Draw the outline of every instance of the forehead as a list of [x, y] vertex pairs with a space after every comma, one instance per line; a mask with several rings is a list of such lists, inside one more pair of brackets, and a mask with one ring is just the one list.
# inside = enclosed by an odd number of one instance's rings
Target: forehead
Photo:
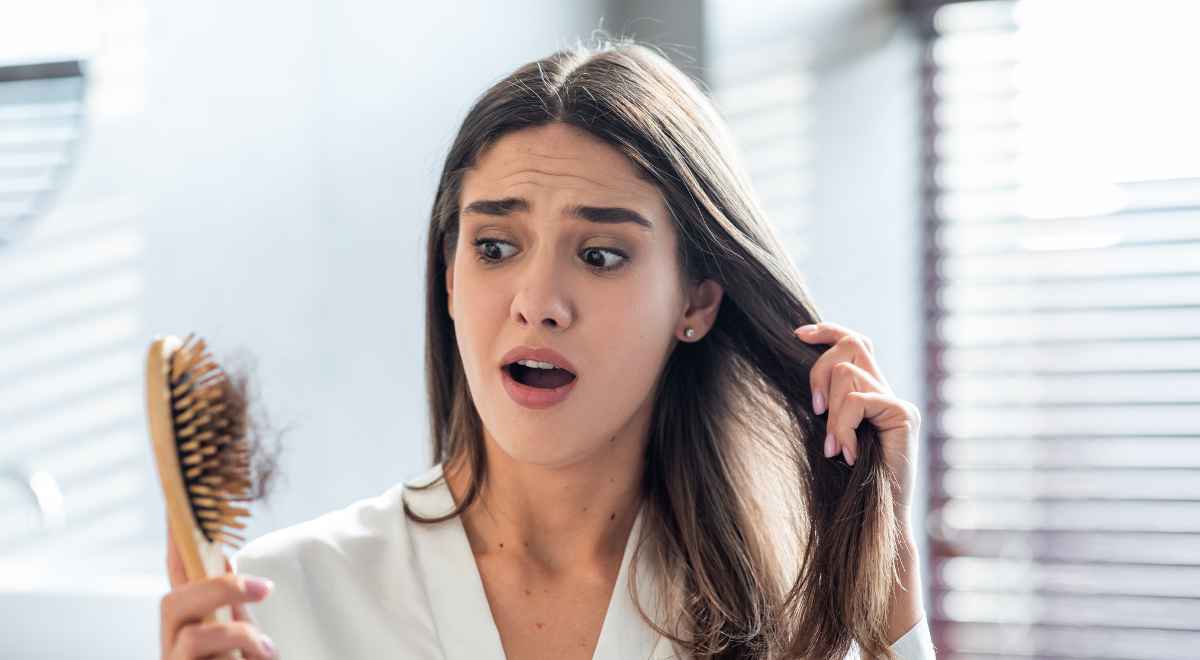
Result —
[[495, 192], [523, 184], [570, 189], [632, 200], [661, 202], [661, 194], [655, 185], [641, 176], [642, 172], [629, 158], [615, 148], [583, 130], [561, 123], [552, 124], [520, 130], [506, 134], [481, 153], [474, 167], [467, 171], [463, 180], [463, 194]]

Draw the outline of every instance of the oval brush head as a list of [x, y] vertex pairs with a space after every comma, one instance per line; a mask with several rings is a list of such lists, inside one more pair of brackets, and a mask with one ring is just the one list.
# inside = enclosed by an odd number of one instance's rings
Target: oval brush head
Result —
[[[250, 501], [252, 481], [249, 446], [246, 441], [246, 405], [221, 367], [206, 352], [206, 343], [192, 334], [182, 341], [172, 335], [153, 340], [147, 355], [146, 388], [147, 413], [152, 444], [173, 538], [190, 581], [225, 573], [225, 556], [220, 545], [235, 547], [246, 539], [232, 531], [246, 528], [240, 520], [249, 516], [250, 511], [233, 503]], [[230, 612], [222, 607], [210, 620], [229, 620]]]

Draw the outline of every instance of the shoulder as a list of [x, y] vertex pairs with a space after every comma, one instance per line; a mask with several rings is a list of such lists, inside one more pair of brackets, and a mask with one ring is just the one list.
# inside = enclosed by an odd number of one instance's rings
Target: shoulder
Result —
[[407, 539], [409, 526], [404, 511], [405, 500], [412, 504], [412, 488], [434, 484], [442, 473], [439, 465], [391, 487], [381, 494], [357, 501], [343, 508], [325, 513], [315, 518], [267, 533], [249, 542], [235, 553], [231, 561], [237, 572], [256, 574], [255, 570], [266, 571], [265, 577], [271, 577], [270, 572], [286, 573], [302, 564], [309, 573], [315, 569], [342, 566], [360, 566], [374, 555], [385, 552], [391, 554], [403, 549], [403, 541]]
[[[266, 599], [246, 606], [256, 625], [271, 637], [284, 657], [361, 657], [352, 651], [371, 643], [401, 643], [378, 638], [389, 630], [408, 637], [398, 648], [409, 648], [432, 635], [424, 595], [426, 590], [413, 547], [414, 525], [403, 512], [409, 486], [432, 482], [436, 468], [389, 488], [385, 492], [309, 520], [264, 534], [246, 544], [230, 558], [235, 573], [269, 578], [276, 586]], [[436, 487], [425, 493], [436, 498]]]
[[356, 502], [341, 509], [329, 512], [312, 519], [267, 533], [249, 542], [235, 553], [231, 561], [237, 572], [244, 572], [272, 577], [270, 573], [285, 573], [303, 564], [308, 572], [320, 568], [331, 568], [354, 556], [371, 553], [375, 546], [404, 534], [404, 524], [393, 515], [402, 510], [398, 504], [400, 487], [396, 486], [379, 495]]

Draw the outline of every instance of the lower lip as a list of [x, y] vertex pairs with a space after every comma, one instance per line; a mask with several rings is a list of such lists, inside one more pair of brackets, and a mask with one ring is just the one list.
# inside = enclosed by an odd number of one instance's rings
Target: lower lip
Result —
[[578, 381], [577, 377], [567, 384], [554, 389], [530, 387], [515, 381], [512, 377], [508, 368], [501, 368], [503, 382], [508, 395], [518, 404], [524, 407], [534, 409], [544, 409], [559, 403], [565, 399]]

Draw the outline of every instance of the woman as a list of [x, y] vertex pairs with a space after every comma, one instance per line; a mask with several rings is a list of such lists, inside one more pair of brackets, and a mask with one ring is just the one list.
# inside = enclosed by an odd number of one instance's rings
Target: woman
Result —
[[[919, 417], [916, 406], [893, 395], [864, 336], [832, 323], [823, 323], [757, 202], [719, 115], [701, 89], [669, 62], [645, 46], [624, 39], [563, 51], [522, 67], [487, 91], [470, 110], [447, 157], [431, 214], [427, 251], [426, 368], [434, 464], [428, 471], [375, 497], [252, 541], [233, 558], [238, 574], [269, 577], [276, 587], [267, 598], [233, 575], [179, 587], [164, 599], [163, 657], [196, 657], [236, 648], [253, 657], [260, 629], [286, 658], [670, 658], [841, 658], [858, 651], [865, 657], [934, 658], [923, 609], [910, 510]], [[237, 623], [205, 626], [194, 622], [221, 603], [236, 603]]]

